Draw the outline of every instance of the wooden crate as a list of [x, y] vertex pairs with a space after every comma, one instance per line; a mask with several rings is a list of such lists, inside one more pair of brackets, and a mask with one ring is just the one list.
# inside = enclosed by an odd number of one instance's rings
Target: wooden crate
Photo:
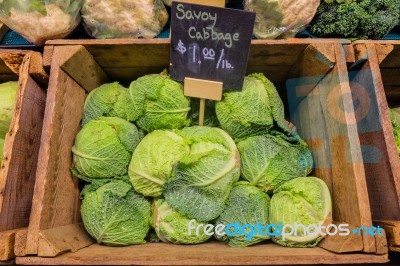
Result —
[[[50, 41], [45, 48], [44, 61], [47, 67], [51, 66], [51, 72], [45, 116], [30, 224], [27, 233], [18, 238], [16, 245], [19, 254], [31, 256], [17, 258], [17, 263], [34, 265], [57, 264], [82, 265], [86, 264], [181, 265], [304, 264], [373, 263], [383, 263], [387, 261], [387, 250], [385, 239], [368, 236], [333, 237], [325, 239], [319, 247], [312, 249], [293, 249], [265, 243], [251, 248], [233, 249], [222, 243], [213, 242], [194, 246], [179, 246], [161, 243], [119, 248], [99, 246], [86, 234], [81, 225], [78, 179], [72, 176], [70, 170], [72, 158], [71, 149], [80, 126], [84, 101], [88, 92], [105, 82], [117, 80], [126, 84], [145, 74], [160, 72], [169, 65], [169, 40], [112, 40], [66, 41]], [[314, 158], [319, 166], [314, 173], [326, 181], [332, 193], [335, 221], [358, 226], [372, 226], [366, 182], [354, 113], [341, 111], [340, 104], [352, 102], [348, 79], [345, 56], [351, 56], [348, 42], [294, 39], [277, 41], [252, 41], [247, 72], [262, 72], [277, 85], [287, 107], [290, 98], [292, 121], [298, 128], [301, 135], [307, 140], [314, 152]], [[337, 103], [328, 101], [328, 99], [337, 99]], [[291, 97], [292, 93], [298, 93], [298, 97]]]
[[[357, 41], [354, 45], [356, 63], [350, 70], [351, 84], [353, 93], [359, 100], [360, 110], [357, 117], [361, 144], [370, 146], [364, 153], [364, 157], [369, 156], [370, 161], [365, 164], [367, 182], [370, 199], [373, 222], [384, 227], [387, 234], [389, 247], [393, 251], [400, 251], [400, 162], [396, 147], [388, 107], [400, 107], [400, 41]], [[380, 158], [371, 157], [375, 148]]]
[[6, 261], [14, 258], [14, 249], [15, 233], [28, 226], [32, 201], [40, 142], [45, 105], [48, 76], [44, 71], [42, 65], [42, 58], [41, 54], [34, 52], [11, 50], [0, 50], [0, 82], [17, 81], [19, 86], [16, 99], [16, 104], [10, 128], [5, 140], [3, 154], [3, 160], [0, 171], [0, 261]]

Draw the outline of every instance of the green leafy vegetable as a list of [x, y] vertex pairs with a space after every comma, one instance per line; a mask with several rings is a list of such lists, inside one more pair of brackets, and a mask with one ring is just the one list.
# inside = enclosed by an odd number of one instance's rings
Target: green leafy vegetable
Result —
[[391, 122], [393, 127], [393, 131], [395, 139], [396, 145], [398, 151], [399, 157], [400, 155], [400, 108], [397, 108], [390, 110], [390, 114]]
[[128, 166], [132, 157], [132, 153], [140, 141], [139, 137], [139, 133], [136, 127], [132, 124], [122, 119], [118, 118], [101, 117], [101, 118], [88, 122], [77, 135], [74, 146], [72, 147], [74, 168], [73, 171], [81, 176], [91, 178], [107, 178], [117, 176], [121, 176], [127, 173]]
[[190, 144], [190, 151], [189, 155], [184, 157], [176, 164], [172, 178], [167, 181], [164, 186], [164, 195], [166, 200], [169, 205], [183, 215], [191, 219], [195, 219], [199, 221], [209, 221], [218, 217], [223, 211], [232, 186], [238, 180], [240, 173], [240, 164], [239, 155], [235, 143], [227, 133], [220, 129], [207, 127], [192, 127], [184, 128], [179, 134]]
[[135, 191], [147, 196], [157, 197], [162, 195], [162, 187], [167, 180], [171, 177], [174, 164], [179, 160], [189, 154], [189, 147], [182, 137], [171, 131], [166, 131], [156, 130], [146, 136], [138, 146], [134, 152], [132, 158], [129, 168], [129, 175]]
[[[153, 201], [153, 227], [154, 227], [158, 237], [164, 242], [168, 243], [181, 244], [195, 244], [202, 243], [208, 240], [211, 236], [205, 235], [204, 230], [200, 230], [198, 235], [193, 231], [189, 236], [188, 230], [188, 226], [191, 220], [187, 218], [171, 208], [164, 199], [158, 199]], [[199, 226], [199, 222], [195, 222], [191, 224], [195, 227]]]
[[127, 89], [122, 86], [119, 83], [115, 82], [113, 83], [103, 85], [90, 92], [86, 99], [84, 107], [84, 111], [82, 123], [83, 126], [91, 120], [96, 119], [102, 116], [109, 117], [118, 117], [127, 120], [126, 101], [126, 97]]
[[[291, 225], [294, 227], [296, 223], [303, 225], [307, 228], [310, 224], [315, 226], [310, 227], [311, 234], [306, 234], [304, 228], [298, 226], [297, 235], [289, 235], [284, 238], [281, 236], [271, 238], [274, 242], [283, 246], [294, 247], [311, 247], [316, 246], [323, 237], [312, 230], [316, 226], [325, 225], [332, 222], [332, 204], [329, 190], [326, 184], [321, 180], [315, 177], [299, 177], [283, 184], [282, 186], [275, 190], [271, 200], [270, 215], [270, 223], [275, 224], [281, 223], [284, 225]], [[285, 232], [289, 234], [290, 228], [287, 227]]]
[[[259, 223], [266, 226], [269, 222], [268, 214], [269, 210], [270, 199], [268, 195], [259, 189], [245, 182], [237, 182], [231, 191], [227, 204], [227, 206], [223, 213], [216, 219], [215, 224], [222, 224], [226, 226], [229, 224], [233, 224], [237, 222], [243, 225], [247, 224], [254, 225]], [[216, 238], [220, 240], [228, 242], [231, 247], [243, 247], [253, 245], [270, 238], [268, 234], [264, 236], [259, 234], [251, 237], [244, 235], [229, 236], [225, 234], [226, 235]]]
[[91, 189], [87, 189], [82, 202], [81, 214], [84, 225], [87, 231], [92, 237], [96, 239], [98, 243], [113, 246], [121, 246], [146, 243], [144, 240], [150, 228], [151, 216], [151, 203], [142, 196], [135, 193], [130, 185], [120, 180], [116, 180], [108, 183], [98, 188], [94, 191]]
[[244, 84], [242, 92], [226, 92], [222, 101], [216, 104], [216, 113], [221, 126], [225, 130], [234, 138], [241, 138], [265, 133], [276, 127], [283, 129], [284, 131], [288, 131], [284, 118], [284, 109], [282, 101], [274, 85], [263, 74], [253, 74], [245, 78]]
[[313, 159], [311, 154], [307, 147], [306, 143], [302, 141], [293, 144], [287, 141], [280, 135], [275, 136], [266, 134], [264, 135], [250, 137], [242, 141], [237, 144], [241, 159], [241, 177], [253, 185], [257, 186], [267, 192], [278, 187], [287, 181], [300, 176], [306, 176], [311, 172], [313, 165]]
[[16, 98], [17, 91], [18, 87], [18, 82], [10, 81], [12, 82], [7, 82], [0, 85], [0, 138], [4, 139], [9, 130], [10, 125], [13, 115]]
[[166, 74], [153, 74], [142, 77], [131, 83], [128, 93], [127, 101], [128, 119], [130, 121], [136, 121], [138, 127], [148, 132], [149, 132], [159, 129], [178, 129], [187, 126], [191, 123], [187, 118], [190, 107], [190, 99], [184, 96], [183, 87], [181, 84], [172, 80]]
[[395, 26], [399, 24], [400, 15], [399, 0], [354, 0], [352, 1], [346, 1], [339, 3], [343, 1], [326, 1], [322, 2], [311, 25], [311, 31], [316, 34], [323, 37], [339, 37], [365, 39], [379, 39], [391, 31]]

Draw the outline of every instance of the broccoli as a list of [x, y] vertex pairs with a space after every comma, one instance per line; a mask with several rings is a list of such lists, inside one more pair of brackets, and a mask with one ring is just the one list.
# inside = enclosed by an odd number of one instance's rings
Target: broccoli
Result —
[[400, 17], [399, 0], [360, 0], [346, 1], [338, 3], [342, 1], [323, 1], [318, 9], [315, 17], [310, 26], [312, 32], [323, 37], [338, 37], [362, 39], [379, 39], [391, 31], [395, 26], [399, 24]]

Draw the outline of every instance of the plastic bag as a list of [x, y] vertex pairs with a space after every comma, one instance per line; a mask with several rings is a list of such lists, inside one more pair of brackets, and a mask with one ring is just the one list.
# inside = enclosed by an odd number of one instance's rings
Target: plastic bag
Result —
[[89, 35], [99, 39], [124, 38], [152, 38], [161, 32], [168, 20], [168, 14], [162, 0], [84, 0], [84, 4], [81, 12], [84, 22], [84, 26]]
[[[174, 0], [163, 0], [164, 4], [168, 6], [171, 6], [172, 5], [172, 1]], [[225, 4], [227, 4], [229, 1], [230, 0], [225, 0]]]
[[0, 0], [0, 20], [13, 30], [17, 32], [34, 44], [43, 44], [47, 40], [67, 37], [79, 24], [81, 20], [79, 13], [82, 5], [82, 0]]
[[256, 13], [256, 18], [254, 30], [254, 35], [260, 39], [265, 39], [290, 38], [295, 36], [299, 32], [305, 29], [308, 24], [310, 23], [314, 16], [320, 3], [320, 0], [246, 0], [243, 2], [245, 10]]

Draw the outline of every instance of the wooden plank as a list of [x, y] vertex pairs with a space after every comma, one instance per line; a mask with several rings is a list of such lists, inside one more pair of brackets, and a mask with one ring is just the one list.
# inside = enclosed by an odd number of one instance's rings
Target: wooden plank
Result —
[[[335, 44], [334, 48], [337, 61], [334, 71], [325, 77], [318, 85], [320, 99], [325, 118], [331, 146], [332, 156], [332, 175], [334, 207], [333, 213], [335, 221], [342, 221], [357, 226], [371, 226], [372, 222], [366, 180], [358, 134], [354, 109], [349, 103], [353, 103], [348, 78], [346, 64], [342, 57], [341, 47]], [[364, 252], [376, 252], [375, 239], [370, 236], [363, 236]], [[341, 106], [346, 106], [346, 111], [344, 112]]]
[[93, 239], [87, 234], [82, 223], [78, 224], [73, 224], [65, 226], [59, 227], [54, 228], [46, 230], [40, 232], [38, 247], [38, 256], [43, 257], [55, 257], [61, 254], [68, 252], [75, 252], [80, 249], [87, 247], [94, 243]]
[[43, 57], [43, 66], [44, 70], [48, 73], [50, 73], [51, 63], [53, 55], [54, 50], [54, 46], [52, 45], [46, 45], [44, 46]]
[[379, 255], [388, 254], [389, 249], [388, 248], [388, 243], [385, 231], [382, 236], [380, 235], [376, 235], [375, 239], [376, 247], [376, 254]]
[[19, 70], [25, 56], [26, 52], [16, 52], [15, 50], [11, 52], [7, 52], [2, 50], [0, 54], [0, 72], [3, 73], [12, 73], [19, 74]]
[[[361, 235], [355, 234], [351, 234], [348, 236], [343, 236], [337, 235], [331, 236], [327, 236], [318, 246], [326, 250], [338, 253], [340, 253], [361, 252], [363, 249], [363, 240]], [[349, 230], [352, 230], [354, 228], [358, 228], [354, 226], [349, 226]], [[336, 222], [333, 224], [339, 225], [343, 223], [341, 223]]]
[[337, 254], [318, 248], [307, 249], [301, 248], [286, 248], [271, 244], [256, 245], [250, 248], [243, 248], [233, 249], [225, 244], [221, 243], [211, 242], [211, 243], [196, 245], [175, 245], [160, 243], [154, 243], [142, 245], [125, 247], [111, 247], [101, 246], [96, 244], [73, 253], [69, 253], [53, 258], [28, 257], [16, 259], [17, 264], [34, 265], [267, 265], [275, 265], [294, 264], [298, 265], [311, 264], [337, 264], [370, 263], [375, 264], [380, 263], [384, 263], [388, 261], [387, 255], [349, 254]]
[[21, 256], [26, 256], [26, 245], [28, 228], [25, 228], [16, 232], [15, 237], [14, 253], [16, 257]]
[[14, 252], [15, 234], [17, 230], [15, 229], [13, 230], [12, 230], [0, 232], [0, 261], [7, 261], [14, 258], [15, 257]]
[[[372, 105], [373, 110], [370, 111], [378, 114], [379, 118], [369, 118], [373, 121], [367, 121], [365, 128], [370, 127], [380, 121], [380, 130], [370, 133], [368, 133], [361, 139], [368, 144], [372, 145], [380, 151], [382, 160], [377, 164], [366, 164], [368, 184], [372, 210], [372, 215], [374, 220], [400, 220], [400, 163], [394, 138], [392, 125], [390, 119], [384, 87], [379, 70], [379, 62], [377, 54], [374, 50], [375, 48], [374, 44], [365, 44], [366, 48], [363, 49], [369, 50], [368, 59], [364, 67], [364, 71], [361, 71], [356, 77], [358, 83], [368, 90], [374, 90], [375, 96], [371, 99], [376, 99], [377, 103]], [[362, 82], [368, 82], [374, 84], [373, 88]], [[364, 119], [358, 123], [360, 128], [361, 122], [365, 122]], [[374, 138], [371, 139], [371, 134], [375, 134]]]
[[9, 29], [4, 23], [0, 22], [0, 40], [2, 40], [8, 31]]
[[42, 86], [47, 89], [47, 86], [49, 81], [49, 77], [47, 73], [45, 71], [43, 67], [43, 59], [41, 54], [36, 52], [31, 52], [30, 55], [29, 69], [29, 73], [35, 81], [36, 81]]
[[[64, 53], [61, 51], [65, 51], [65, 53], [69, 53], [71, 56], [61, 63], [60, 64], [61, 69], [66, 73], [78, 84], [88, 92], [107, 82], [108, 81], [108, 77], [96, 62], [91, 54], [82, 46], [65, 46], [63, 47], [58, 47], [59, 53]], [[55, 56], [58, 55], [54, 52]]]
[[34, 186], [38, 155], [46, 97], [46, 93], [33, 80], [29, 74], [30, 54], [27, 55], [21, 68], [21, 75], [19, 81], [19, 87], [14, 114], [8, 134], [6, 135], [3, 153], [4, 155], [2, 166], [0, 170], [0, 203], [0, 230], [7, 230], [24, 227], [28, 225]]
[[[78, 180], [72, 176], [70, 169], [72, 161], [70, 153], [76, 135], [80, 127], [80, 121], [82, 117], [85, 96], [85, 92], [70, 76], [60, 69], [60, 65], [64, 64], [68, 59], [74, 55], [71, 50], [61, 46], [59, 49], [55, 49], [52, 66], [52, 74], [50, 78], [43, 130], [37, 175], [36, 174], [35, 195], [33, 199], [31, 216], [27, 238], [26, 254], [37, 254], [38, 250], [38, 246], [39, 234], [41, 230], [62, 226], [79, 222], [80, 218], [79, 211], [79, 195]], [[73, 50], [79, 52], [80, 48]], [[88, 79], [92, 78], [89, 74]]]
[[400, 56], [400, 41], [397, 41], [390, 44], [377, 44], [375, 45], [378, 57], [379, 63], [382, 68], [398, 68], [400, 67], [400, 63], [398, 59]]
[[[51, 45], [81, 45], [85, 46], [96, 45], [115, 45], [138, 44], [144, 45], [159, 44], [169, 44], [171, 39], [107, 39], [84, 39], [86, 40], [78, 39], [59, 39], [57, 40], [50, 40], [46, 42], [46, 46]], [[284, 40], [252, 40], [252, 44], [265, 44], [270, 45], [291, 43], [292, 44], [301, 44], [324, 43], [331, 43], [350, 44], [351, 42], [345, 39], [305, 39], [293, 38], [289, 38]]]
[[395, 221], [387, 221], [377, 220], [379, 221], [374, 221], [374, 224], [381, 226], [385, 231], [387, 236], [388, 244], [394, 246], [400, 246], [400, 222], [399, 220]]

